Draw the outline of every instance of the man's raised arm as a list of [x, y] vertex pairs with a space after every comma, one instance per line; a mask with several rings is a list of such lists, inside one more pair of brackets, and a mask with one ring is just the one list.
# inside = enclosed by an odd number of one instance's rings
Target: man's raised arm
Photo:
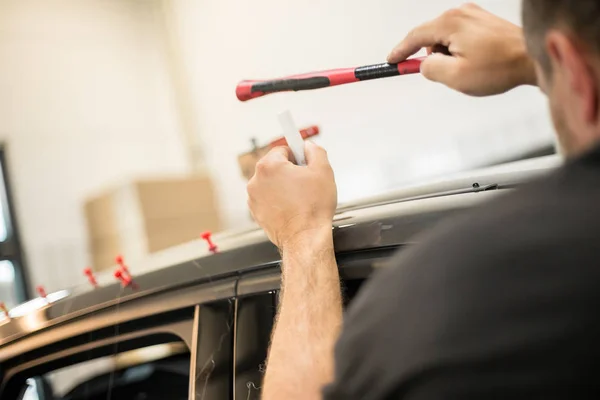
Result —
[[288, 148], [280, 147], [273, 150], [258, 163], [255, 175], [248, 185], [249, 205], [255, 219], [263, 228], [272, 242], [279, 247], [282, 257], [282, 282], [279, 308], [267, 362], [267, 367], [262, 393], [263, 399], [309, 400], [321, 398], [322, 387], [333, 380], [333, 349], [342, 324], [342, 304], [340, 284], [333, 245], [332, 222], [337, 202], [337, 194], [333, 173], [323, 149], [307, 141], [306, 146], [307, 167], [297, 166], [289, 161], [290, 153]]

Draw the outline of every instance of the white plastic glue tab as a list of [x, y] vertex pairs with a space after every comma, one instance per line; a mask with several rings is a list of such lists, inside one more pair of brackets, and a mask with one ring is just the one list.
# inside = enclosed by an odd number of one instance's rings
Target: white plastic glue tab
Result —
[[304, 141], [299, 131], [296, 127], [292, 118], [290, 111], [288, 110], [278, 115], [279, 121], [283, 129], [284, 136], [294, 156], [297, 165], [305, 166], [306, 162], [304, 148]]

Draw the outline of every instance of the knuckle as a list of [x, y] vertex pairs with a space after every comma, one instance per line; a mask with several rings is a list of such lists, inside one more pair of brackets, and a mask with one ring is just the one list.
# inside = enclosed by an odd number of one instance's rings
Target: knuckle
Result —
[[445, 19], [452, 19], [457, 18], [463, 15], [464, 11], [464, 9], [460, 7], [456, 7], [448, 10], [443, 13], [442, 16]]
[[290, 151], [288, 146], [279, 146], [270, 150], [266, 157], [264, 158], [274, 161], [274, 160], [278, 160], [283, 157], [283, 158], [287, 158], [288, 156], [289, 151]]
[[479, 7], [478, 5], [472, 2], [467, 2], [460, 6], [461, 9], [465, 10], [469, 10], [478, 9]]
[[257, 186], [256, 179], [253, 177], [248, 183], [246, 187], [248, 195], [251, 197], [254, 195], [257, 189]]
[[263, 158], [256, 163], [255, 170], [255, 175], [258, 174], [263, 174], [267, 172], [270, 168], [270, 164], [267, 160]]

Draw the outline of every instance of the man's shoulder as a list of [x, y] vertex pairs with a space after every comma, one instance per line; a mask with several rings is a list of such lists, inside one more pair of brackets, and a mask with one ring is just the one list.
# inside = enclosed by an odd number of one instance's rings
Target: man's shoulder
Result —
[[[465, 213], [456, 219], [449, 220], [413, 245], [402, 248], [387, 268], [377, 273], [363, 289], [351, 305], [337, 349], [337, 382], [343, 382], [344, 392], [362, 394], [354, 398], [387, 398], [393, 393], [429, 391], [437, 395], [428, 398], [442, 398], [458, 382], [473, 390], [481, 384], [476, 375], [500, 361], [504, 372], [515, 370], [523, 359], [541, 360], [535, 371], [543, 371], [544, 360], [538, 354], [552, 354], [562, 341], [568, 340], [588, 346], [587, 337], [581, 337], [579, 327], [596, 322], [597, 283], [600, 279], [600, 270], [596, 267], [600, 252], [597, 240], [600, 234], [600, 185], [585, 187], [593, 180], [567, 176], [561, 170], [551, 176]], [[520, 349], [523, 357], [513, 359], [505, 352]], [[551, 341], [539, 342], [540, 331], [551, 336]], [[443, 376], [437, 376], [451, 364], [456, 368]], [[488, 371], [488, 376], [501, 381], [504, 377]], [[436, 376], [447, 381], [434, 381]], [[575, 317], [580, 325], [571, 323]]]

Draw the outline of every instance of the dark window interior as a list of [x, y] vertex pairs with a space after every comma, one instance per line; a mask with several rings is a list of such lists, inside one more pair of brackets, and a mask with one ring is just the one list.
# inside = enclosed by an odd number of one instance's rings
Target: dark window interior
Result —
[[186, 400], [188, 396], [190, 361], [190, 353], [187, 345], [173, 336], [169, 336], [172, 341], [118, 353], [53, 370], [41, 375], [28, 377], [18, 400], [143, 400]]
[[364, 279], [353, 279], [351, 280], [344, 280], [343, 285], [344, 307], [346, 308], [356, 296], [359, 292], [366, 280]]

